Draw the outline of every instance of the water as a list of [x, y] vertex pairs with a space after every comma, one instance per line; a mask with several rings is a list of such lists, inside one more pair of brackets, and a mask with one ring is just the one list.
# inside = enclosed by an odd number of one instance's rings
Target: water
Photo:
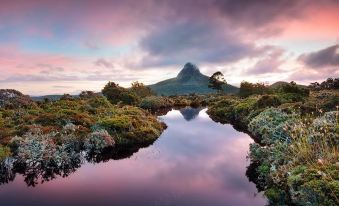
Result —
[[182, 110], [172, 110], [166, 115], [160, 117], [168, 126], [159, 139], [151, 146], [141, 149], [128, 158], [97, 163], [90, 163], [86, 162], [72, 174], [65, 178], [59, 177], [34, 187], [28, 187], [24, 181], [24, 177], [17, 174], [14, 181], [0, 186], [0, 205], [10, 206], [15, 205], [46, 205], [50, 206], [57, 205], [145, 205], [149, 206], [156, 205], [164, 206], [169, 205], [202, 205], [259, 206], [266, 205], [266, 200], [257, 191], [255, 185], [248, 180], [245, 174], [248, 163], [246, 157], [250, 143], [254, 141], [247, 135], [236, 131], [229, 125], [222, 125], [211, 120], [206, 113], [206, 109], [202, 110], [189, 108]]

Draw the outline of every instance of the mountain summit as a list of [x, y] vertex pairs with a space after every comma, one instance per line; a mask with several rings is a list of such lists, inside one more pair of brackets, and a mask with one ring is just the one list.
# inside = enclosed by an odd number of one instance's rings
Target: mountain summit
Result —
[[176, 78], [180, 81], [184, 82], [189, 80], [190, 78], [199, 77], [203, 76], [200, 72], [199, 68], [195, 65], [189, 62], [185, 64], [183, 69], [179, 72]]
[[[182, 95], [194, 93], [199, 94], [205, 94], [215, 92], [215, 91], [209, 88], [208, 89], [209, 77], [201, 73], [198, 67], [192, 63], [188, 62], [184, 66], [175, 78], [168, 79], [157, 83], [152, 85], [149, 85], [153, 91], [154, 91], [159, 95], [167, 95], [165, 96], [174, 95]], [[228, 93], [234, 93], [238, 92], [238, 88], [231, 85], [227, 85], [224, 90]]]

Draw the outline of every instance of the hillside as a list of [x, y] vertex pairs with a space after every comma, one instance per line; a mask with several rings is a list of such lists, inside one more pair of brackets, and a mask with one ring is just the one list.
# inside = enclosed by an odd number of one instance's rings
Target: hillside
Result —
[[[184, 67], [179, 73], [176, 77], [162, 81], [152, 85], [148, 85], [159, 95], [163, 95], [167, 96], [172, 95], [182, 95], [194, 93], [199, 94], [204, 94], [211, 93], [215, 92], [215, 90], [208, 88], [209, 77], [203, 74], [199, 71], [198, 67], [191, 63], [187, 63]], [[231, 85], [227, 85], [224, 89], [225, 92], [230, 94], [233, 93], [237, 93], [239, 89], [236, 87]]]

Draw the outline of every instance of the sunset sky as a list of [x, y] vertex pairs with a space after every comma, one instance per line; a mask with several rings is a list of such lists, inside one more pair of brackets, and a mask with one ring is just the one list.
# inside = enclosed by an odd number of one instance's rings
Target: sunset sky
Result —
[[0, 88], [12, 88], [31, 95], [59, 94], [68, 93], [76, 94], [83, 90], [99, 91], [109, 79], [125, 87], [135, 80], [150, 84], [176, 76], [186, 62], [194, 62], [203, 74], [210, 75], [218, 70], [223, 72], [228, 83], [238, 85], [243, 80], [254, 82], [294, 81], [306, 84], [316, 81], [322, 81], [329, 77], [339, 77], [339, 0], [193, 0], [98, 0], [94, 1], [78, 0], [53, 0], [0, 0]]

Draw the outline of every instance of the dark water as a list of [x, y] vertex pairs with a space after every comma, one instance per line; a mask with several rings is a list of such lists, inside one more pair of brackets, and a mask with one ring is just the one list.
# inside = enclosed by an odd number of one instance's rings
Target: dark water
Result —
[[266, 204], [266, 200], [257, 191], [254, 184], [249, 182], [245, 174], [248, 163], [246, 157], [250, 143], [254, 141], [247, 135], [236, 131], [229, 125], [222, 125], [214, 122], [206, 115], [206, 110], [192, 109], [184, 109], [180, 111], [174, 110], [159, 118], [164, 120], [168, 127], [157, 141], [149, 147], [141, 149], [129, 158], [98, 163], [85, 163], [73, 173], [64, 178], [60, 177], [33, 187], [28, 187], [24, 181], [24, 177], [17, 174], [14, 181], [0, 186], [0, 205], [8, 206], [13, 205], [49, 205], [135, 205], [158, 205], [162, 206], [171, 205], [200, 205], [261, 206]]

